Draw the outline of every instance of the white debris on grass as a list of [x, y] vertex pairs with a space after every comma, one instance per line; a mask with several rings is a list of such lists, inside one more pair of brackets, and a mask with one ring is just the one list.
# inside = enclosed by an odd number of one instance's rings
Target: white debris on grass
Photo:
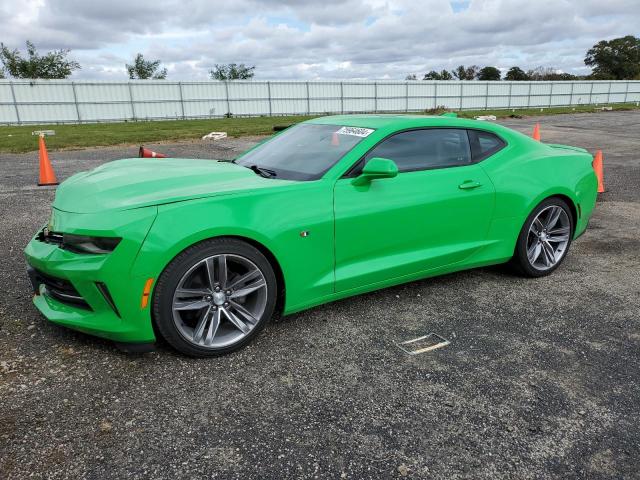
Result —
[[495, 115], [484, 115], [483, 116], [479, 116], [473, 117], [477, 120], [484, 121], [496, 121], [496, 119], [497, 119]]
[[227, 133], [225, 132], [211, 132], [208, 134], [203, 136], [201, 140], [219, 140], [225, 138], [227, 138]]

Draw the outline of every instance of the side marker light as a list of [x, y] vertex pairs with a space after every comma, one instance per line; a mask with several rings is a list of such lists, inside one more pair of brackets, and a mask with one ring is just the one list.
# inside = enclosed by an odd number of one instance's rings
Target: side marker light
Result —
[[149, 297], [152, 285], [153, 285], [154, 278], [149, 278], [146, 282], [143, 291], [141, 302], [141, 308], [143, 309], [147, 307], [149, 301]]

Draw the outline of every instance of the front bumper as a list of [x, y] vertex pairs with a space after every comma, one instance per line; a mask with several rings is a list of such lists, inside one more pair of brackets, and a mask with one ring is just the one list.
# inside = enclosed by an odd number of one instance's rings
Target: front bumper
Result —
[[[123, 343], [149, 343], [155, 341], [149, 306], [141, 307], [141, 295], [149, 275], [132, 275], [132, 267], [145, 237], [155, 218], [158, 208], [150, 207], [131, 211], [119, 212], [111, 216], [87, 214], [76, 214], [54, 210], [52, 223], [57, 231], [84, 235], [105, 236], [117, 236], [123, 239], [113, 252], [106, 254], [78, 254], [39, 240], [37, 235], [30, 241], [25, 250], [29, 276], [34, 289], [33, 302], [40, 312], [51, 322], [86, 333]], [[88, 230], [85, 225], [96, 225], [96, 229]], [[114, 223], [115, 218], [117, 225], [106, 226]]]

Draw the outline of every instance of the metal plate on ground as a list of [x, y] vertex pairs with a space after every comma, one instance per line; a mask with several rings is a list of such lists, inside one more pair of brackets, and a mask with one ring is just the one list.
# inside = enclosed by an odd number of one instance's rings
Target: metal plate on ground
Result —
[[406, 353], [410, 355], [415, 355], [435, 350], [446, 346], [450, 344], [448, 340], [441, 336], [435, 333], [429, 333], [429, 334], [413, 339], [398, 343], [397, 346]]

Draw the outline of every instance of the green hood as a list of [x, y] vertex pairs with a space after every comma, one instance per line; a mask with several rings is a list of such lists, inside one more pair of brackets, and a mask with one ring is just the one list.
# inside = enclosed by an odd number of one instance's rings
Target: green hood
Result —
[[136, 158], [114, 161], [103, 165], [93, 170], [79, 173], [69, 178], [58, 187], [53, 206], [59, 210], [78, 213], [95, 213], [108, 210], [123, 210], [218, 195], [226, 195], [245, 191], [278, 186], [291, 183], [285, 180], [269, 179], [257, 175], [249, 169], [229, 162], [220, 162], [213, 160], [175, 159], [145, 159]]

